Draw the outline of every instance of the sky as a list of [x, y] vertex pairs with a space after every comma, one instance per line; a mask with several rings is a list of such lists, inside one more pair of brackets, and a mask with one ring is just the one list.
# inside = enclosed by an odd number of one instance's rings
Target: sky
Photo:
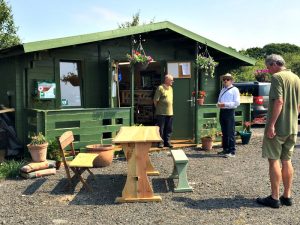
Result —
[[132, 20], [132, 16], [139, 11], [141, 23], [147, 23], [154, 19], [154, 22], [169, 21], [173, 23], [227, 47], [232, 47], [238, 50], [256, 47], [262, 47], [267, 44], [274, 43], [288, 43], [300, 46], [300, 29], [298, 28], [300, 23], [300, 0], [271, 0], [267, 1], [255, 0], [155, 0], [149, 1], [127, 0], [5, 0], [11, 6], [15, 24], [18, 28], [18, 34], [23, 43], [98, 32], [117, 29], [119, 24]]

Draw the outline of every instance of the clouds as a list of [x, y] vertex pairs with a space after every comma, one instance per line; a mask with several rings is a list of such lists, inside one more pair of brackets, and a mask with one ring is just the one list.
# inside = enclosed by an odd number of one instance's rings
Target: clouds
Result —
[[[130, 20], [130, 17], [126, 16], [123, 15], [117, 12], [107, 8], [99, 6], [94, 6], [86, 10], [82, 11], [75, 15], [73, 15], [73, 19], [75, 20], [78, 25], [87, 25], [92, 24], [101, 27], [105, 26], [108, 24], [110, 25], [111, 29], [117, 28], [117, 24], [123, 21]], [[116, 27], [111, 27], [111, 23], [112, 24], [116, 23]]]

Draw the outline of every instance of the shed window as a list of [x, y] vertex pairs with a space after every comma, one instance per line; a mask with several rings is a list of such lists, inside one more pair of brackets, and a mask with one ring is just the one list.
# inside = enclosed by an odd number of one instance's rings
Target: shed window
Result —
[[79, 62], [70, 61], [66, 62], [67, 61], [61, 61], [60, 64], [60, 83], [61, 101], [61, 105], [64, 107], [79, 107], [82, 105], [81, 102], [80, 77], [79, 70], [79, 66], [80, 66]]

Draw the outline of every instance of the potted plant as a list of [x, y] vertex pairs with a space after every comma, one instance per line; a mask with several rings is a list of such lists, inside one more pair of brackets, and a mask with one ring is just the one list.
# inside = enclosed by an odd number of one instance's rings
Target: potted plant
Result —
[[202, 149], [207, 151], [211, 150], [213, 146], [213, 142], [216, 138], [217, 134], [217, 129], [215, 128], [209, 128], [207, 129], [202, 129], [201, 132], [201, 137]]
[[242, 144], [244, 144], [244, 145], [249, 143], [252, 133], [251, 128], [251, 122], [249, 121], [245, 121], [244, 124], [244, 130], [240, 131], [239, 132], [240, 138], [241, 136]]
[[207, 121], [204, 125], [203, 123], [202, 128], [200, 132], [201, 136], [202, 149], [207, 150], [211, 150], [213, 145], [213, 141], [215, 140], [219, 133], [216, 128], [217, 127], [217, 123], [216, 119], [215, 119]]
[[195, 64], [197, 68], [199, 68], [200, 71], [204, 73], [204, 75], [208, 76], [212, 78], [214, 77], [214, 74], [215, 68], [218, 64], [218, 62], [215, 62], [213, 58], [209, 55], [207, 56], [201, 55], [203, 54], [198, 54], [196, 58]]
[[73, 86], [78, 86], [80, 85], [80, 81], [79, 76], [74, 73], [70, 72], [68, 72], [67, 75], [63, 75], [63, 78], [60, 80], [63, 81], [66, 85], [68, 81], [69, 82], [71, 82], [69, 83]]
[[47, 156], [48, 159], [55, 160], [56, 162], [56, 169], [59, 169], [61, 165], [62, 160], [60, 148], [59, 143], [56, 139], [54, 140], [49, 140], [49, 142], [47, 143], [49, 143], [48, 147]]
[[141, 51], [142, 52], [136, 51], [134, 50], [132, 55], [128, 54], [127, 55], [128, 61], [129, 61], [131, 66], [135, 66], [140, 69], [145, 69], [147, 68], [149, 63], [153, 61], [152, 57], [145, 54], [145, 52]]
[[[198, 90], [198, 95], [197, 102], [199, 105], [203, 105], [204, 104], [204, 100], [206, 96], [206, 92], [204, 90], [200, 90], [199, 92]], [[192, 96], [197, 97], [195, 95], [195, 91], [193, 91], [192, 94]]]
[[41, 162], [46, 161], [47, 151], [48, 143], [46, 139], [42, 133], [40, 131], [38, 134], [34, 134], [31, 136], [30, 137], [31, 140], [27, 147], [31, 155], [33, 161], [36, 162]]

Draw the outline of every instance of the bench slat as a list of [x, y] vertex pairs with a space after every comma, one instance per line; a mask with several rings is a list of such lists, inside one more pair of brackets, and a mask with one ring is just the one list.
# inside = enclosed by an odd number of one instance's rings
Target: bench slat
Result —
[[172, 155], [174, 159], [174, 161], [179, 162], [184, 162], [182, 163], [187, 162], [188, 162], [188, 159], [183, 150], [171, 150]]

